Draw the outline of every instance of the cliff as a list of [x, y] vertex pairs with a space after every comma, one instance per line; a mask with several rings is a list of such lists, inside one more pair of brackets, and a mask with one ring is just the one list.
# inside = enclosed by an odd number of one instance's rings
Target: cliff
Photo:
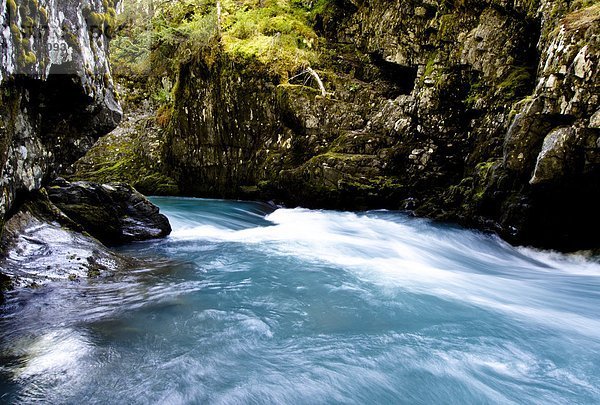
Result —
[[[600, 4], [593, 1], [433, 1], [326, 0], [315, 2], [243, 2], [245, 7], [224, 2], [222, 15], [216, 16], [208, 1], [201, 7], [170, 8], [159, 16], [164, 27], [165, 14], [186, 40], [175, 41], [167, 28], [157, 33], [158, 42], [152, 47], [150, 75], [169, 76], [175, 84], [157, 114], [164, 164], [162, 171], [176, 180], [183, 195], [276, 199], [290, 205], [354, 209], [373, 208], [407, 209], [421, 215], [495, 231], [513, 242], [569, 250], [599, 247], [597, 202], [600, 196], [600, 120], [598, 78]], [[310, 65], [324, 82], [325, 96], [306, 69]], [[168, 65], [157, 63], [156, 55], [167, 56]]]
[[35, 286], [53, 279], [69, 279], [110, 273], [130, 265], [130, 261], [110, 251], [50, 202], [44, 187], [69, 165], [82, 156], [96, 140], [116, 127], [123, 113], [116, 100], [108, 62], [108, 43], [115, 13], [113, 1], [91, 0], [8, 0], [0, 3], [1, 44], [0, 87], [0, 255], [0, 302], [3, 289], [21, 285]]
[[104, 0], [8, 0], [0, 4], [1, 43], [0, 90], [0, 166], [2, 172], [0, 207], [0, 218], [5, 218], [21, 197], [41, 187], [65, 167], [83, 155], [96, 139], [116, 127], [122, 117], [121, 109], [115, 98], [108, 60], [108, 42], [115, 14], [114, 3]]

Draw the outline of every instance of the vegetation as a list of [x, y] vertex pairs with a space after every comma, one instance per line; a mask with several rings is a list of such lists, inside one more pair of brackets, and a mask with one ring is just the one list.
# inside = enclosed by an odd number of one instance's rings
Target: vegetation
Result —
[[525, 96], [528, 92], [534, 80], [534, 73], [530, 67], [514, 67], [502, 82], [498, 84], [498, 89], [506, 100], [513, 100], [517, 98]]
[[[258, 62], [268, 67], [285, 80], [300, 69], [317, 63], [319, 56], [319, 38], [311, 26], [314, 15], [325, 7], [329, 1], [275, 0], [198, 0], [166, 1], [150, 3], [146, 0], [131, 0], [125, 3], [124, 11], [117, 17], [118, 32], [111, 44], [113, 70], [116, 75], [162, 76], [166, 74], [173, 77], [180, 64], [194, 60], [210, 61], [216, 51], [225, 53], [233, 60], [241, 62]], [[217, 2], [220, 6], [218, 13]]]
[[111, 182], [127, 182], [142, 193], [154, 195], [170, 195], [177, 194], [178, 190], [175, 181], [162, 173], [160, 154], [160, 138], [155, 132], [149, 121], [151, 117], [139, 117], [135, 120], [129, 120], [123, 124], [120, 129], [104, 137], [90, 150], [86, 156], [75, 164], [75, 173], [67, 178], [74, 180], [83, 180], [102, 183]]
[[246, 1], [244, 7], [238, 7], [232, 2], [233, 7], [224, 9], [227, 14], [223, 21], [223, 30], [222, 39], [225, 51], [237, 58], [256, 58], [264, 64], [271, 64], [277, 72], [284, 76], [288, 73], [300, 68], [316, 63], [318, 55], [315, 50], [318, 44], [318, 37], [309, 25], [309, 10], [300, 3], [289, 1], [267, 0], [263, 6], [251, 5], [257, 1]]

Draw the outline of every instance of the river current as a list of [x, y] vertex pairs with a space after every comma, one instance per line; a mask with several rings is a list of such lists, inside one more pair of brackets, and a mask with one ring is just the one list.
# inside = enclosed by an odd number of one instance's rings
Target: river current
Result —
[[310, 404], [333, 403], [371, 404], [600, 403], [600, 263], [593, 259], [511, 246], [494, 236], [383, 210], [358, 213], [297, 209], [275, 209], [259, 203], [160, 197], [152, 199], [170, 219], [174, 231], [168, 239], [134, 244], [122, 248], [122, 253], [143, 259], [145, 266], [103, 280], [51, 283], [35, 290], [25, 289], [9, 294], [0, 317], [0, 403], [140, 404], [145, 403], [176, 404], [199, 403], [222, 404]]

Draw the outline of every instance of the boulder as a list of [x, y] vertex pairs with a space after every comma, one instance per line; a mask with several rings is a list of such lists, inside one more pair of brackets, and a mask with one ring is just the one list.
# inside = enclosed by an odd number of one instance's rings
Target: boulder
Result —
[[107, 245], [117, 245], [130, 242], [165, 237], [172, 231], [168, 219], [163, 215], [159, 213], [159, 208], [132, 187], [124, 183], [116, 183], [102, 184], [87, 182], [69, 182], [60, 178], [49, 185], [48, 194], [50, 201], [72, 220], [83, 228], [87, 232]]
[[76, 0], [48, 1], [27, 0], [11, 1], [0, 2], [0, 22], [2, 28], [0, 55], [0, 168], [2, 179], [0, 183], [0, 216], [4, 219], [19, 202], [19, 196], [39, 189], [51, 178], [85, 154], [98, 138], [114, 129], [122, 118], [122, 111], [117, 99], [109, 67], [108, 48], [117, 5], [113, 0], [91, 0], [83, 2]]

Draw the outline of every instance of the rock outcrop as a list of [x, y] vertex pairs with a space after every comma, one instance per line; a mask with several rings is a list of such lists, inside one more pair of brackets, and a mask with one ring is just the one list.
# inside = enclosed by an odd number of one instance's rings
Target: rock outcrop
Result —
[[85, 232], [81, 226], [73, 221], [51, 203], [44, 189], [34, 192], [34, 197], [20, 206], [19, 210], [6, 222], [0, 244], [1, 249], [0, 264], [3, 273], [0, 278], [3, 282], [0, 291], [9, 287], [29, 286], [34, 287], [42, 285], [50, 281], [68, 280], [75, 281], [83, 278], [108, 276], [120, 271], [130, 268], [134, 265], [133, 261], [111, 251], [100, 242]]
[[415, 210], [416, 214], [454, 221], [495, 231], [514, 242], [570, 250], [600, 246], [598, 204], [600, 200], [599, 76], [600, 6], [597, 2], [472, 0], [452, 2], [367, 0], [333, 0], [317, 15], [316, 26], [326, 39], [324, 57], [316, 68], [330, 94], [326, 97], [304, 85], [302, 79], [285, 83], [260, 61], [231, 59], [226, 53], [181, 62], [175, 87], [173, 110], [167, 132], [165, 159], [184, 194], [233, 197], [276, 198], [288, 204], [345, 208], [383, 207]]
[[169, 234], [171, 230], [167, 217], [159, 213], [159, 209], [129, 185], [123, 184], [99, 184], [84, 182], [70, 183], [62, 179], [57, 179], [46, 188], [33, 192], [29, 197], [7, 221], [0, 239], [0, 298], [2, 290], [14, 286], [38, 286], [50, 281], [67, 280], [74, 281], [88, 277], [108, 276], [135, 266], [135, 261], [110, 250], [107, 246], [163, 237]]
[[[65, 178], [95, 182], [126, 182], [145, 195], [175, 195], [179, 193], [177, 183], [164, 174], [164, 167], [162, 159], [164, 133], [164, 129], [157, 124], [156, 114], [158, 106], [152, 99], [152, 95], [143, 91], [144, 85], [126, 80], [127, 87], [120, 90], [126, 97], [122, 102], [124, 113], [123, 119], [118, 127], [114, 131], [98, 140], [90, 150], [70, 168], [65, 172]], [[136, 90], [140, 92], [133, 97], [132, 94]]]
[[128, 184], [121, 183], [101, 184], [86, 182], [69, 182], [59, 178], [50, 184], [47, 190], [50, 201], [67, 216], [76, 223], [84, 230], [107, 245], [113, 245], [164, 237], [172, 231], [167, 217], [159, 213], [159, 208]]
[[90, 0], [24, 0], [20, 1], [8, 0], [0, 3], [0, 23], [3, 27], [1, 35], [0, 63], [0, 169], [2, 173], [0, 196], [0, 217], [4, 218], [21, 196], [38, 189], [57, 173], [83, 155], [99, 136], [106, 134], [118, 124], [123, 113], [115, 99], [108, 61], [108, 42], [115, 14], [114, 1]]
[[[129, 186], [72, 185], [62, 182], [55, 184], [49, 194], [65, 212], [52, 203], [42, 188], [84, 154], [98, 138], [114, 129], [122, 118], [122, 110], [117, 101], [108, 61], [108, 46], [114, 26], [116, 0], [8, 0], [0, 3], [0, 147], [0, 227], [3, 231], [0, 252], [0, 291], [10, 285], [34, 285], [49, 280], [68, 279], [109, 274], [132, 265], [131, 261], [107, 249], [93, 234], [108, 244], [113, 244], [165, 235], [170, 229], [167, 219], [158, 213], [158, 209]], [[82, 197], [78, 206], [74, 197]], [[84, 212], [83, 205], [94, 211]], [[107, 222], [101, 225], [99, 219]]]

